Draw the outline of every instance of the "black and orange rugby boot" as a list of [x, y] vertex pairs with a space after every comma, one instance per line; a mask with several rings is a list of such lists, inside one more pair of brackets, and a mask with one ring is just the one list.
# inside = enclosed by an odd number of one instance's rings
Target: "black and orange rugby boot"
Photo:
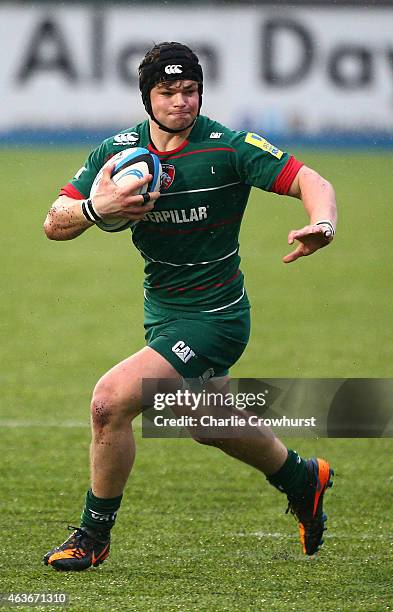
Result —
[[90, 568], [91, 566], [96, 567], [105, 561], [109, 555], [110, 549], [110, 537], [109, 532], [97, 532], [84, 527], [80, 528], [71, 526], [67, 526], [69, 530], [74, 530], [70, 536], [64, 543], [48, 552], [43, 559], [45, 565], [49, 565], [59, 571], [81, 571]]
[[323, 532], [327, 529], [325, 525], [327, 517], [323, 510], [323, 500], [326, 490], [333, 485], [332, 478], [334, 471], [330, 468], [329, 464], [325, 459], [313, 458], [306, 461], [309, 481], [302, 496], [298, 497], [288, 496], [288, 507], [286, 512], [290, 512], [295, 516], [299, 523], [299, 531], [301, 544], [305, 555], [311, 556], [315, 554], [323, 543]]

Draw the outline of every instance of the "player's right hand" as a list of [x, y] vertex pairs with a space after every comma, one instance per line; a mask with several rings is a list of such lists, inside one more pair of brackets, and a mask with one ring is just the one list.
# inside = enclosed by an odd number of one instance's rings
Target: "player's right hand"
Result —
[[103, 168], [103, 172], [95, 194], [92, 200], [93, 205], [98, 214], [103, 218], [116, 216], [123, 217], [136, 221], [142, 219], [146, 213], [152, 210], [155, 202], [160, 196], [160, 192], [151, 192], [149, 202], [145, 204], [143, 196], [135, 193], [144, 185], [148, 183], [152, 180], [152, 175], [147, 175], [141, 179], [135, 178], [132, 184], [124, 185], [118, 185], [112, 180], [111, 175], [116, 164], [111, 164]]

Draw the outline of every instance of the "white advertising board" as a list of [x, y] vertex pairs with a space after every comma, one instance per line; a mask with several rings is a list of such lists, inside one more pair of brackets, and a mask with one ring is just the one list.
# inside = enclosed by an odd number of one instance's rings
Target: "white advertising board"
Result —
[[187, 43], [198, 52], [205, 71], [205, 90], [203, 112], [235, 128], [251, 125], [263, 125], [270, 130], [297, 130], [307, 133], [331, 130], [378, 130], [393, 131], [393, 9], [362, 8], [264, 7], [225, 8], [193, 7], [165, 8], [112, 6], [101, 10], [81, 5], [64, 6], [47, 4], [19, 7], [6, 4], [0, 7], [0, 84], [1, 98], [0, 131], [24, 127], [98, 127], [108, 125], [131, 125], [144, 117], [137, 81], [137, 66], [144, 53], [155, 41], [176, 40]]

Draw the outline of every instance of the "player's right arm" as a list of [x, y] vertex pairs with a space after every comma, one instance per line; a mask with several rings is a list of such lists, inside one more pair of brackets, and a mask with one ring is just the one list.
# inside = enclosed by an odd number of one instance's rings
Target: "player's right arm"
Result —
[[[102, 218], [117, 216], [126, 218], [132, 221], [137, 221], [143, 218], [145, 214], [154, 208], [154, 202], [160, 195], [157, 191], [150, 194], [151, 201], [145, 205], [143, 195], [137, 195], [133, 194], [153, 178], [149, 175], [139, 179], [135, 178], [135, 184], [121, 187], [115, 184], [111, 178], [112, 166], [107, 166], [104, 170], [92, 202], [96, 213]], [[94, 224], [85, 217], [82, 208], [83, 199], [75, 199], [62, 193], [52, 205], [45, 220], [44, 227], [45, 234], [49, 239], [58, 241], [69, 240], [77, 237]]]
[[75, 238], [81, 234], [94, 224], [86, 219], [82, 212], [81, 200], [76, 200], [64, 195], [60, 195], [55, 201], [49, 210], [44, 223], [44, 230], [47, 237], [52, 240], [69, 240]]

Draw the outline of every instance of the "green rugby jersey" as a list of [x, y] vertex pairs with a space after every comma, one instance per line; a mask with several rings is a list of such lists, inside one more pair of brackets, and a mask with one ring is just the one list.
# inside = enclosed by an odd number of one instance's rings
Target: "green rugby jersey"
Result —
[[161, 185], [161, 195], [153, 211], [147, 213], [143, 220], [134, 223], [131, 229], [133, 242], [145, 260], [145, 295], [149, 301], [164, 308], [207, 312], [219, 311], [241, 302], [244, 306], [244, 279], [239, 267], [240, 262], [238, 238], [241, 222], [252, 186], [282, 194], [287, 192], [302, 164], [286, 153], [281, 151], [257, 134], [231, 130], [207, 117], [199, 116], [188, 138], [176, 150], [161, 152], [156, 150], [150, 140], [149, 123], [145, 121], [106, 140], [91, 153], [83, 167], [60, 193], [75, 198], [87, 198], [96, 174], [110, 157], [131, 146], [144, 146], [159, 156], [163, 170]]

